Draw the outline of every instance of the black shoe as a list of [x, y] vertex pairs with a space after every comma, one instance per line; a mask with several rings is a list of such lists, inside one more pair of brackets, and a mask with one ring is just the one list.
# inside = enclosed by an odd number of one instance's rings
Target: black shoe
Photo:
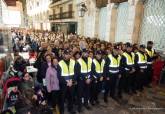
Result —
[[101, 103], [97, 100], [96, 99], [96, 104], [99, 105]]
[[149, 85], [145, 86], [148, 88], [153, 88]]
[[122, 95], [118, 95], [118, 98], [121, 99], [124, 97]]
[[80, 114], [81, 113], [83, 112], [82, 108], [79, 107], [77, 110]]
[[104, 98], [104, 102], [107, 103], [108, 103], [108, 99], [106, 98]]
[[77, 113], [73, 110], [69, 111], [70, 114], [75, 114]]
[[90, 102], [93, 107], [95, 104], [94, 102]]
[[89, 105], [85, 105], [85, 107], [87, 110], [91, 110], [91, 107]]
[[133, 94], [137, 94], [137, 92], [135, 91], [133, 91]]
[[115, 97], [112, 97], [113, 100], [117, 101], [119, 100]]

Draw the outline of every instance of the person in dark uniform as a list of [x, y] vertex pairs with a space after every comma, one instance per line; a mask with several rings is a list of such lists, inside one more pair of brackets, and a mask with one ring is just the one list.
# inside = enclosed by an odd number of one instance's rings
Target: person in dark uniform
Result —
[[92, 60], [88, 55], [88, 50], [84, 49], [82, 51], [82, 57], [80, 57], [77, 61], [76, 67], [76, 71], [78, 86], [78, 112], [82, 112], [82, 105], [83, 101], [82, 103], [83, 100], [81, 99], [84, 99], [84, 105], [86, 109], [90, 110], [92, 108], [89, 105], [90, 94], [91, 78], [92, 78], [91, 76], [91, 72]]
[[150, 84], [152, 80], [152, 76], [153, 72], [152, 65], [153, 61], [156, 56], [155, 57], [156, 53], [155, 55], [155, 50], [153, 48], [153, 42], [152, 41], [148, 41], [147, 44], [147, 48], [145, 50], [147, 54], [147, 78], [145, 82], [145, 86], [150, 87]]
[[116, 45], [115, 45], [113, 50], [112, 53], [113, 54], [109, 54], [105, 61], [104, 71], [105, 75], [105, 86], [104, 101], [106, 103], [108, 103], [108, 95], [110, 90], [110, 96], [115, 100], [117, 100], [115, 95], [116, 91], [116, 87], [118, 78], [120, 78], [121, 77], [120, 72], [120, 66], [121, 56], [119, 54], [119, 47]]
[[137, 77], [136, 84], [137, 82], [136, 86], [137, 84], [137, 90], [138, 88], [139, 92], [143, 92], [145, 82], [144, 82], [146, 79], [147, 65], [147, 56], [145, 52], [145, 46], [144, 45], [140, 45], [139, 50], [135, 55], [135, 67], [138, 74], [137, 73]]
[[98, 96], [102, 89], [103, 79], [103, 70], [105, 62], [105, 61], [102, 57], [102, 51], [98, 51], [100, 50], [96, 51], [96, 54], [93, 60], [92, 65], [92, 75], [91, 90], [91, 96], [90, 101], [92, 105], [99, 104]]
[[121, 61], [122, 73], [123, 74], [119, 81], [119, 97], [122, 98], [122, 91], [124, 90], [130, 94], [135, 93], [136, 93], [135, 90], [135, 80], [136, 78], [134, 72], [135, 74], [135, 68], [134, 63], [135, 55], [132, 51], [132, 45], [130, 43], [126, 43], [125, 46], [126, 46], [126, 50], [125, 51], [122, 55]]
[[74, 104], [73, 100], [74, 96], [74, 89], [75, 75], [76, 77], [75, 72], [75, 60], [71, 59], [70, 52], [69, 50], [64, 50], [63, 58], [59, 63], [57, 67], [57, 73], [59, 80], [61, 95], [61, 99], [60, 114], [64, 114], [64, 107], [65, 97], [67, 100], [68, 106], [68, 110], [71, 114], [75, 114], [76, 113], [74, 109], [74, 105], [72, 104]]

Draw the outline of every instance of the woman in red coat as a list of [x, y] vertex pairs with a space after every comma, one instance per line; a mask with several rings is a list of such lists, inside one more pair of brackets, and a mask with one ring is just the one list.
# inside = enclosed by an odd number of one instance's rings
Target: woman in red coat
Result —
[[165, 61], [162, 60], [159, 54], [158, 56], [154, 63], [153, 64], [153, 72], [152, 83], [155, 88], [158, 84], [159, 84], [161, 72], [165, 64]]

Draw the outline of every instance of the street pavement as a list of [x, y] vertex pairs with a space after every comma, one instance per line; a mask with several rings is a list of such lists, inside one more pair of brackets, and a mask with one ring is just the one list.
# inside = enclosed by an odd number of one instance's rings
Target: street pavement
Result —
[[[152, 88], [145, 88], [144, 93], [138, 96], [136, 95], [131, 96], [126, 94], [123, 95], [123, 100], [116, 101], [112, 99], [109, 96], [109, 100], [108, 104], [105, 104], [103, 100], [101, 100], [99, 105], [92, 106], [92, 110], [88, 110], [84, 109], [85, 110], [81, 113], [79, 114], [165, 114], [165, 87], [159, 87], [156, 91]], [[67, 111], [66, 114], [69, 114]], [[101, 95], [100, 97], [102, 97]]]

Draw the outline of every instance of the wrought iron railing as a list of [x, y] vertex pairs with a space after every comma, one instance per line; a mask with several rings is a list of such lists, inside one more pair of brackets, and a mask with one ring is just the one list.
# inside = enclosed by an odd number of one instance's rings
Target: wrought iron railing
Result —
[[49, 20], [53, 20], [62, 19], [69, 19], [74, 17], [74, 12], [72, 11], [68, 11], [70, 12], [65, 12], [57, 14], [51, 15], [49, 15]]

